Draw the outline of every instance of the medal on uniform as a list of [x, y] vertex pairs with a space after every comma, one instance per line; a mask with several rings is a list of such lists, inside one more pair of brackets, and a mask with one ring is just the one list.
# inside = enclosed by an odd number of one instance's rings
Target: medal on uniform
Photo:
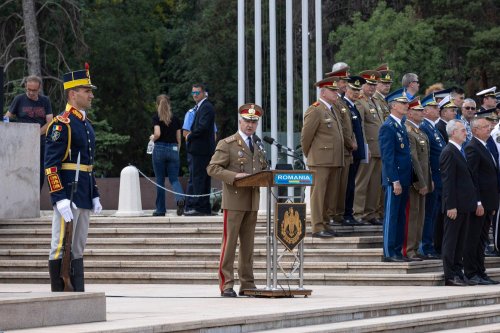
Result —
[[241, 151], [238, 151], [238, 155], [240, 158], [244, 156], [244, 155], [243, 151], [239, 150]]
[[401, 149], [404, 149], [404, 145], [405, 144], [401, 143]]
[[342, 108], [341, 111], [341, 113], [346, 113], [346, 109], [344, 108]]

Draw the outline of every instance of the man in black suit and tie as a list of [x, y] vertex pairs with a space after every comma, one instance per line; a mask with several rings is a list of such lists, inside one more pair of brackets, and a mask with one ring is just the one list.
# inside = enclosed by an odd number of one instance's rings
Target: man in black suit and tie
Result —
[[456, 118], [457, 113], [456, 110], [457, 106], [453, 102], [449, 94], [439, 103], [440, 113], [440, 117], [436, 124], [436, 127], [439, 131], [448, 144], [448, 135], [446, 132], [446, 126], [449, 121]]
[[484, 245], [489, 239], [489, 228], [498, 207], [499, 198], [498, 177], [498, 160], [496, 160], [486, 146], [486, 142], [490, 135], [491, 124], [487, 119], [481, 118], [474, 118], [471, 122], [473, 137], [465, 149], [467, 159], [467, 163], [471, 172], [475, 188], [475, 194], [478, 199], [477, 206], [475, 214], [471, 214], [471, 218], [468, 224], [464, 250], [464, 272], [469, 285], [499, 284], [493, 280], [485, 274], [484, 259]]
[[445, 285], [454, 286], [465, 286], [467, 285], [463, 278], [462, 266], [463, 267], [462, 259], [464, 242], [466, 229], [471, 213], [476, 211], [478, 199], [475, 194], [471, 195], [471, 191], [474, 187], [471, 173], [467, 164], [464, 151], [461, 145], [466, 139], [466, 128], [460, 120], [450, 120], [446, 127], [449, 138], [449, 142], [442, 152], [440, 158], [440, 166], [442, 181], [442, 208], [445, 215], [444, 222], [444, 231], [442, 247], [442, 256], [445, 281]]
[[[193, 193], [195, 195], [209, 194], [211, 186], [211, 179], [208, 175], [206, 169], [215, 150], [215, 135], [214, 131], [215, 113], [212, 103], [207, 99], [204, 85], [200, 84], [193, 84], [191, 93], [193, 98], [196, 103], [194, 120], [191, 128], [191, 132], [186, 136], [187, 148], [187, 152], [191, 154], [191, 158], [192, 164], [190, 177], [192, 181]], [[195, 197], [190, 200], [190, 209], [183, 214], [189, 216], [196, 216], [211, 215], [210, 199], [209, 195], [205, 196]]]

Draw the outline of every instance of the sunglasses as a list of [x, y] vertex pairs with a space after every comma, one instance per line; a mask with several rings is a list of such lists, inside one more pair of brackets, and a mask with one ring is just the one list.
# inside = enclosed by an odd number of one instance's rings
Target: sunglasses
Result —
[[476, 107], [471, 107], [467, 106], [462, 108], [466, 109], [464, 110], [476, 110]]
[[192, 91], [191, 94], [196, 96], [200, 94], [202, 92], [198, 91]]

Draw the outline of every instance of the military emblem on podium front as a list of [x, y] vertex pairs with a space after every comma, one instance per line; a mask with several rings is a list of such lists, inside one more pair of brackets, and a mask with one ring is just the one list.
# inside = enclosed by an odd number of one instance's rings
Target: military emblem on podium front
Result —
[[306, 205], [303, 203], [276, 203], [275, 226], [275, 237], [291, 252], [304, 239], [306, 231]]

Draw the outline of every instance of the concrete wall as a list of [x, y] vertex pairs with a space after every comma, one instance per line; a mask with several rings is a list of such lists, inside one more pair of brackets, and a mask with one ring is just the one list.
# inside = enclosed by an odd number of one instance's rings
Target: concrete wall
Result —
[[40, 216], [40, 203], [39, 180], [40, 137], [38, 124], [10, 123], [0, 123], [0, 171], [2, 175], [0, 182], [0, 218], [28, 218]]

